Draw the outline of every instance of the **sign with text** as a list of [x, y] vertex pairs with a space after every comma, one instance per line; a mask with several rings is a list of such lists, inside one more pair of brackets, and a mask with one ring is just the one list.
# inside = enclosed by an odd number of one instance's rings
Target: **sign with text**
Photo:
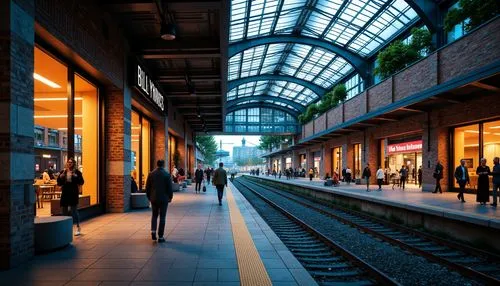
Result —
[[416, 140], [418, 141], [413, 141], [395, 144], [391, 144], [387, 146], [388, 155], [389, 154], [401, 153], [414, 152], [421, 152], [422, 150], [422, 140]]
[[151, 78], [146, 72], [139, 64], [135, 64], [133, 70], [133, 77], [132, 75], [134, 85], [137, 90], [150, 101], [153, 103], [163, 112], [165, 111], [165, 100], [163, 94], [159, 90]]

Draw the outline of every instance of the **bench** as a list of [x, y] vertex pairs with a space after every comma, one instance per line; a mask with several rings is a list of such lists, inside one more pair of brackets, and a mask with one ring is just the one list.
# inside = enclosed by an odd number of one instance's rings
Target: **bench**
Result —
[[45, 252], [55, 250], [66, 246], [72, 242], [73, 234], [73, 221], [72, 217], [64, 216], [54, 216], [50, 217], [35, 217], [35, 252]]
[[131, 208], [135, 209], [142, 208], [149, 208], [149, 201], [147, 197], [146, 193], [131, 193]]

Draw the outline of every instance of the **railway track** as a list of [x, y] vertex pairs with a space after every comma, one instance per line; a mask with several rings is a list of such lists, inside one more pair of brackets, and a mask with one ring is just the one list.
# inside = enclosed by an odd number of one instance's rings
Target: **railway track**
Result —
[[248, 187], [243, 183], [235, 180], [234, 185], [243, 193], [282, 241], [311, 275], [319, 285], [354, 285], [358, 286], [367, 285], [398, 285], [398, 283], [388, 277], [384, 274], [361, 259], [325, 236], [313, 227], [307, 224], [289, 212], [277, 205], [264, 195], [257, 192]]
[[356, 211], [334, 205], [327, 205], [322, 202], [286, 191], [253, 182], [247, 179], [242, 179], [247, 187], [261, 189], [272, 192], [312, 210], [328, 216], [341, 222], [356, 228], [375, 237], [424, 257], [430, 260], [443, 265], [472, 279], [488, 285], [500, 285], [500, 257], [496, 255], [465, 245], [450, 241], [393, 223]]

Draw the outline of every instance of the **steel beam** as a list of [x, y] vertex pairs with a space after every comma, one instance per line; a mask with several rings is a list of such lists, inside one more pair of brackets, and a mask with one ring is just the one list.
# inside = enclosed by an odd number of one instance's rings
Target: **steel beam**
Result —
[[257, 81], [281, 81], [292, 82], [302, 86], [306, 87], [311, 90], [319, 96], [317, 97], [322, 97], [327, 91], [327, 89], [308, 81], [292, 76], [286, 75], [264, 74], [259, 75], [240, 78], [241, 79], [232, 80], [228, 82], [228, 89], [229, 91], [238, 86], [247, 83]]
[[438, 29], [439, 23], [438, 25], [440, 11], [439, 7], [436, 1], [432, 0], [405, 0], [410, 7], [415, 11], [422, 20], [427, 27], [432, 33], [436, 33]]
[[298, 111], [303, 112], [306, 108], [307, 107], [292, 100], [291, 100], [279, 97], [275, 97], [266, 95], [258, 95], [260, 96], [242, 97], [227, 101], [225, 106], [228, 108], [232, 106], [235, 106], [242, 102], [249, 101], [249, 100], [256, 101], [262, 101], [271, 100], [281, 102], [289, 105], [293, 107]]
[[269, 103], [261, 102], [257, 102], [255, 103], [250, 103], [243, 105], [234, 105], [230, 107], [229, 108], [226, 104], [226, 114], [228, 114], [235, 111], [243, 109], [254, 108], [268, 108], [282, 111], [290, 114], [296, 118], [301, 113], [298, 111], [294, 110], [281, 106]]
[[319, 47], [341, 56], [353, 66], [364, 79], [369, 75], [369, 65], [366, 60], [366, 59], [342, 46], [336, 44], [328, 41], [316, 38], [305, 36], [277, 35], [273, 35], [262, 37], [240, 41], [229, 45], [228, 59], [229, 58], [243, 51], [256, 46], [280, 43], [295, 43]]
[[153, 52], [149, 53], [149, 52], [142, 53], [142, 57], [145, 59], [182, 59], [205, 58], [218, 58], [222, 55], [221, 54], [217, 52], [207, 51], [182, 51], [178, 52]]

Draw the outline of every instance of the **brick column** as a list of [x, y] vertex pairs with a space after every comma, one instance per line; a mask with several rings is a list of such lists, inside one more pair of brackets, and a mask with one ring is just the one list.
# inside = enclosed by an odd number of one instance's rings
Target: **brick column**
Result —
[[440, 183], [443, 191], [447, 191], [449, 187], [448, 185], [450, 169], [448, 169], [449, 163], [449, 159], [448, 148], [449, 144], [448, 129], [439, 126], [439, 121], [436, 117], [431, 119], [432, 125], [429, 135], [428, 127], [425, 127], [422, 138], [423, 139], [422, 154], [423, 161], [422, 164], [423, 168], [422, 191], [434, 191], [435, 187], [435, 180], [433, 177], [434, 170], [438, 159], [440, 160], [444, 168], [443, 173], [443, 178]]
[[369, 163], [371, 172], [370, 183], [375, 185], [376, 181], [376, 177], [375, 175], [378, 167], [377, 164], [377, 157], [379, 156], [379, 152], [378, 143], [376, 139], [374, 139], [373, 134], [366, 133], [366, 137], [364, 141], [366, 145], [364, 148], [362, 144], [362, 151], [364, 150], [365, 154], [362, 158], [362, 164], [360, 174], [362, 176], [363, 171], [367, 163]]
[[131, 97], [130, 90], [125, 87], [125, 91], [116, 89], [108, 91], [106, 95], [106, 126], [105, 135], [107, 143], [106, 156], [107, 165], [106, 184], [106, 204], [107, 212], [124, 212], [128, 210], [130, 206], [130, 190], [131, 182], [130, 178], [131, 158]]
[[[154, 160], [153, 165], [156, 166], [156, 161], [162, 159], [166, 161], [168, 157], [167, 152], [168, 141], [167, 140], [168, 136], [167, 125], [165, 121], [155, 121], [153, 126], [154, 146], [154, 157], [153, 155]], [[166, 162], [167, 170], [168, 168], [168, 162]]]
[[16, 266], [34, 256], [34, 200], [35, 196], [33, 187], [34, 171], [34, 103], [33, 99], [34, 43], [34, 1], [0, 1], [0, 123], [0, 177], [0, 269], [5, 269]]

